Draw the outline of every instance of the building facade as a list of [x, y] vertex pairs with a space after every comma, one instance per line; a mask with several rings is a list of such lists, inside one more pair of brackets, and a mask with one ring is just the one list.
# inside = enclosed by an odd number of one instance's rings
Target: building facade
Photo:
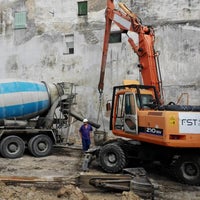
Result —
[[[97, 88], [99, 79], [105, 22], [105, 16], [106, 0], [50, 0], [46, 1], [40, 0], [0, 0], [0, 67], [1, 71], [0, 76], [1, 79], [10, 78], [15, 78], [51, 82], [72, 82], [77, 84], [77, 102], [76, 111], [85, 117], [89, 118], [95, 122], [97, 119], [99, 104], [99, 96]], [[200, 61], [199, 57], [200, 53], [200, 42], [199, 38], [200, 28], [200, 0], [170, 0], [166, 1], [156, 0], [122, 0], [126, 5], [142, 19], [143, 24], [154, 26], [156, 36], [155, 49], [160, 52], [159, 60], [163, 82], [163, 87], [165, 95], [166, 103], [172, 101], [176, 102], [179, 100], [184, 104], [200, 105], [199, 95], [200, 97]], [[132, 79], [141, 80], [140, 75], [137, 67], [138, 59], [128, 44], [126, 35], [122, 33], [120, 41], [116, 41], [110, 44], [108, 55], [103, 100], [103, 107], [112, 95], [112, 87], [115, 85], [120, 85], [124, 79]], [[107, 111], [103, 111], [103, 116], [106, 121], [106, 127], [109, 119]], [[112, 30], [118, 30], [114, 25]], [[182, 100], [178, 98], [183, 94]]]

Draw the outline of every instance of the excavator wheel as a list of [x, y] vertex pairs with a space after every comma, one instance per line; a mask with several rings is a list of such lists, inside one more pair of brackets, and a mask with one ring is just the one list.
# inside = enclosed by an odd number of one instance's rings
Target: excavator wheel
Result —
[[126, 165], [126, 159], [125, 154], [123, 150], [119, 145], [115, 144], [113, 144], [109, 143], [102, 147], [99, 153], [99, 159], [100, 165], [102, 168], [104, 170], [109, 173], [116, 173], [122, 171], [122, 170]]
[[177, 179], [183, 183], [191, 185], [200, 185], [200, 156], [194, 155], [185, 155], [181, 156], [176, 160], [174, 167], [174, 173]]

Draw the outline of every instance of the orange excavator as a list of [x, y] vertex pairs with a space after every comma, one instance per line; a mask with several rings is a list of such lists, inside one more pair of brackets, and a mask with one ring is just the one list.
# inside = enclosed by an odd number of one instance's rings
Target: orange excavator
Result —
[[[120, 136], [116, 139], [107, 141], [101, 146], [96, 154], [99, 160], [99, 164], [103, 170], [109, 173], [116, 173], [121, 171], [126, 167], [128, 163], [152, 161], [157, 161], [170, 167], [173, 171], [174, 176], [180, 181], [187, 184], [196, 185], [200, 185], [200, 106], [181, 105], [177, 105], [172, 102], [166, 105], [164, 103], [158, 58], [158, 54], [154, 49], [154, 41], [155, 37], [153, 28], [143, 25], [138, 17], [122, 3], [119, 3], [119, 9], [115, 9], [114, 0], [107, 0], [107, 6], [105, 14], [106, 21], [102, 59], [99, 84], [98, 89], [101, 95], [103, 93], [105, 72], [108, 49], [112, 23], [118, 26], [121, 32], [127, 34], [129, 42], [133, 50], [137, 55], [139, 59], [139, 68], [143, 80], [142, 84], [124, 80], [124, 84], [119, 86], [114, 86], [113, 90], [110, 120], [110, 128], [115, 136]], [[138, 46], [131, 37], [128, 36], [128, 32], [135, 32], [138, 36]]]

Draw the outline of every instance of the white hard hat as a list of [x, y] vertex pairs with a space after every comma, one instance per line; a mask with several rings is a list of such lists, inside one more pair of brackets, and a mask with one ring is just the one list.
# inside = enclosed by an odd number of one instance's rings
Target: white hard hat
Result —
[[88, 122], [88, 119], [84, 119], [83, 122], [84, 123]]

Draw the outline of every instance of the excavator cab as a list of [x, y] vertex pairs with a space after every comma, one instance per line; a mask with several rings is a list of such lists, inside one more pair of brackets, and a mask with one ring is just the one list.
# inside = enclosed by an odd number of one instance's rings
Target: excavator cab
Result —
[[156, 105], [157, 107], [159, 103], [159, 100], [155, 98], [157, 97], [155, 89], [153, 86], [133, 85], [126, 86], [118, 86], [114, 87], [113, 98], [111, 112], [110, 127], [113, 131], [114, 134], [119, 135], [126, 133], [131, 134], [138, 134], [138, 111], [140, 110], [144, 110], [149, 109], [147, 110], [155, 109]]

